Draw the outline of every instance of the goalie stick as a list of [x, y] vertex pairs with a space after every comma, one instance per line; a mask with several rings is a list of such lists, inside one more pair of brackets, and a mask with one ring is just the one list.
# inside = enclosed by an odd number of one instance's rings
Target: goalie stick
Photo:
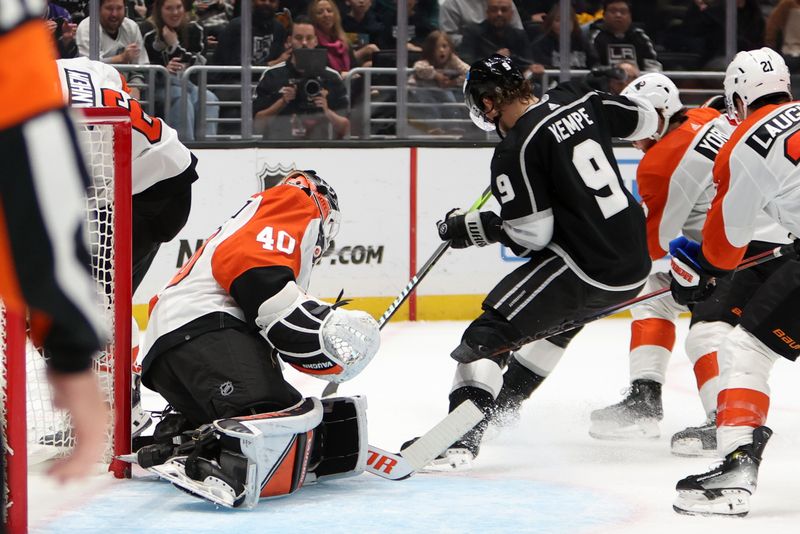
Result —
[[392, 480], [403, 480], [414, 474], [432, 461], [483, 419], [485, 414], [471, 401], [467, 400], [450, 413], [441, 421], [412, 444], [398, 453], [391, 453], [369, 444], [366, 471], [378, 476]]
[[[433, 254], [419, 270], [409, 281], [399, 295], [389, 306], [378, 321], [379, 329], [382, 329], [408, 297], [410, 294], [440, 259], [450, 247], [450, 241], [442, 242]], [[491, 185], [483, 193], [473, 204], [467, 212], [478, 210], [488, 201], [491, 196]], [[324, 389], [322, 393], [322, 397], [327, 397], [337, 393], [339, 383], [330, 382]]]

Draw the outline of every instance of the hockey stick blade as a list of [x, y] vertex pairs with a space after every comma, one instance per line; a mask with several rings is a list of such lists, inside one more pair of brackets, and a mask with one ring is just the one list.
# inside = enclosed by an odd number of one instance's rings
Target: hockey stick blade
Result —
[[399, 453], [391, 453], [377, 447], [370, 445], [366, 470], [375, 475], [392, 480], [404, 480], [430, 463], [484, 418], [483, 412], [471, 401], [467, 400], [450, 413], [442, 420], [408, 447], [404, 449]]
[[[419, 270], [409, 281], [395, 300], [389, 306], [379, 319], [378, 323], [381, 330], [388, 322], [416, 287], [450, 247], [450, 242], [448, 241], [440, 244], [433, 254]], [[491, 197], [491, 185], [482, 194], [470, 207], [468, 212], [477, 210], [484, 206]], [[321, 397], [328, 397], [335, 394], [338, 389], [338, 383], [331, 382], [324, 387]]]

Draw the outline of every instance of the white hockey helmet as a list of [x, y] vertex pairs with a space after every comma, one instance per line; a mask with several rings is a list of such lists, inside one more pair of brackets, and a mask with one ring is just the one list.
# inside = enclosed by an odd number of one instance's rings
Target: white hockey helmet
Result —
[[726, 103], [729, 115], [737, 121], [742, 121], [736, 110], [734, 99], [735, 94], [741, 99], [746, 109], [756, 100], [767, 95], [784, 93], [791, 97], [790, 75], [786, 63], [780, 54], [770, 48], [764, 47], [760, 49], [740, 52], [736, 55], [727, 68], [724, 83], [724, 88]]
[[656, 109], [661, 111], [664, 121], [663, 127], [652, 137], [657, 141], [665, 134], [669, 126], [669, 119], [683, 107], [677, 87], [670, 79], [661, 73], [651, 72], [640, 76], [629, 83], [621, 93], [622, 97], [634, 95], [646, 98]]

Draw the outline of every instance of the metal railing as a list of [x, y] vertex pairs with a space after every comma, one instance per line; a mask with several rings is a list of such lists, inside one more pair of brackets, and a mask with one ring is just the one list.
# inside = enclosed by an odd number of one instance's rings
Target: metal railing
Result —
[[[461, 102], [422, 102], [416, 97], [423, 92], [434, 93], [444, 91], [434, 87], [408, 85], [405, 114], [399, 113], [398, 103], [397, 68], [357, 68], [346, 73], [343, 79], [348, 96], [347, 114], [351, 120], [352, 132], [348, 139], [405, 139], [456, 140], [464, 136], [458, 129], [466, 133], [470, 141], [495, 139], [495, 133], [485, 133], [474, 128]], [[170, 74], [165, 67], [157, 65], [114, 65], [124, 73], [139, 72], [145, 75], [145, 82], [130, 84], [140, 89], [143, 103], [147, 112], [164, 118], [170, 114], [171, 106], [170, 92], [172, 84], [180, 83], [181, 91], [178, 103], [180, 110], [178, 124], [172, 124], [183, 138], [206, 142], [220, 142], [234, 140], [259, 140], [263, 138], [258, 131], [248, 136], [241, 135], [243, 131], [252, 132], [253, 116], [241, 117], [241, 66], [191, 66], [177, 76]], [[722, 91], [723, 72], [701, 71], [671, 71], [664, 73], [679, 85], [684, 103], [693, 106]], [[187, 114], [190, 103], [190, 83], [197, 87], [197, 99], [194, 136], [188, 136]], [[559, 70], [547, 70], [536, 81], [546, 90], [559, 79]], [[253, 78], [260, 77], [268, 67], [251, 67]], [[229, 132], [210, 135], [206, 132], [225, 125]], [[213, 113], [219, 118], [209, 118], [208, 110], [215, 107], [218, 111], [235, 110], [228, 113]], [[576, 70], [571, 72], [573, 79], [586, 75], [590, 71]], [[407, 116], [405, 128], [399, 128], [398, 119], [402, 114]], [[214, 93], [218, 100], [209, 101], [206, 89]], [[445, 125], [444, 132], [431, 132], [437, 125]], [[258, 82], [251, 81], [249, 94], [253, 94]], [[414, 72], [409, 67], [405, 72], [406, 78]], [[397, 134], [402, 130], [407, 133], [403, 138]], [[441, 110], [447, 110], [447, 116], [442, 117]]]

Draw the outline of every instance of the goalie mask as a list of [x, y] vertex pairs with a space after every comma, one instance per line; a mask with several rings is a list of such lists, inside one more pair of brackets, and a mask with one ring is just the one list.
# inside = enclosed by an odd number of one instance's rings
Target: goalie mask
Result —
[[743, 118], [738, 115], [734, 97], [739, 96], [746, 110], [755, 101], [765, 96], [782, 93], [791, 97], [790, 75], [785, 60], [776, 52], [766, 47], [757, 50], [738, 52], [727, 68], [724, 81], [725, 98], [729, 116], [740, 122]]
[[652, 136], [655, 141], [660, 140], [669, 128], [669, 121], [672, 116], [683, 108], [678, 89], [670, 79], [661, 73], [647, 73], [635, 79], [621, 92], [621, 96], [639, 96], [648, 100], [656, 109], [661, 111], [664, 123], [660, 131]]
[[314, 254], [314, 261], [317, 262], [328, 248], [338, 232], [341, 218], [337, 194], [329, 185], [312, 170], [293, 171], [284, 178], [278, 185], [292, 185], [303, 189], [314, 201], [320, 211], [320, 230]]
[[469, 111], [470, 117], [474, 124], [484, 131], [496, 131], [499, 116], [493, 120], [487, 117], [483, 102], [483, 98], [491, 98], [496, 106], [510, 95], [520, 90], [527, 81], [517, 65], [510, 58], [497, 54], [476, 62], [471, 65], [464, 84], [465, 103]]

